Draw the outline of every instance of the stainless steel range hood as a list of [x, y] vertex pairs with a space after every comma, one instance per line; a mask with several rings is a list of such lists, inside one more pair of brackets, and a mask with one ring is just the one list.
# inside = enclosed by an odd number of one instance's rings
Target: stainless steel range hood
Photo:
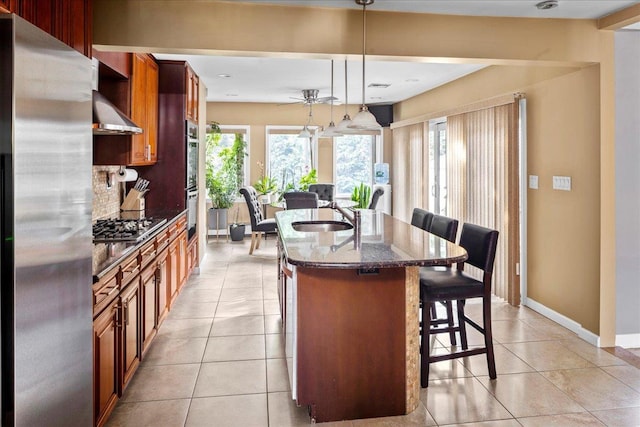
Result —
[[93, 135], [130, 135], [143, 133], [143, 129], [140, 128], [108, 100], [96, 90], [93, 90]]

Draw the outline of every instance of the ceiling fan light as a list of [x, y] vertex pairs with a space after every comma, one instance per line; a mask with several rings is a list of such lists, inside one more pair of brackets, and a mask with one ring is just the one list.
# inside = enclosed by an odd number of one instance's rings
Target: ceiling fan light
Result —
[[368, 109], [366, 105], [361, 105], [359, 112], [356, 115], [348, 126], [349, 129], [366, 130], [380, 130], [382, 126], [378, 123], [375, 117]]

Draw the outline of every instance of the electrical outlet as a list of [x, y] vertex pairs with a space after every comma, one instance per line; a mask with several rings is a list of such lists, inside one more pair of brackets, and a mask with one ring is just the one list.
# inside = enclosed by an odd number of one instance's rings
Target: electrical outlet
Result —
[[553, 176], [553, 189], [567, 191], [571, 191], [571, 177], [565, 176]]
[[538, 189], [538, 176], [536, 175], [529, 175], [529, 188], [532, 189]]

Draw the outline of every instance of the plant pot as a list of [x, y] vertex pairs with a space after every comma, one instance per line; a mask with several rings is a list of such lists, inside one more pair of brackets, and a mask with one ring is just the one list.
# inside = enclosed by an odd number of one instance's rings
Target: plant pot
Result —
[[245, 225], [243, 224], [233, 224], [229, 226], [229, 233], [232, 241], [242, 241], [244, 237], [245, 233]]
[[225, 229], [227, 225], [227, 217], [228, 209], [225, 208], [221, 209], [215, 208], [211, 208], [208, 212], [208, 229], [214, 230]]

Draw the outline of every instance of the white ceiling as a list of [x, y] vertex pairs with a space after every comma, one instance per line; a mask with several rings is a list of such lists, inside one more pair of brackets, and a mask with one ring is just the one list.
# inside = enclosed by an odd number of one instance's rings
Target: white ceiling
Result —
[[[157, 59], [177, 59], [189, 62], [208, 89], [207, 100], [211, 102], [257, 102], [288, 103], [302, 98], [302, 89], [319, 89], [319, 97], [331, 96], [331, 60], [298, 59], [156, 54]], [[477, 16], [496, 16], [581, 19], [595, 19], [640, 2], [636, 1], [597, 0], [559, 0], [559, 7], [541, 12], [535, 6], [538, 0], [377, 0], [366, 9], [396, 11]], [[482, 65], [417, 63], [366, 60], [366, 84], [389, 84], [388, 89], [367, 87], [365, 104], [386, 104], [401, 101], [481, 69]], [[352, 0], [231, 0], [245, 2], [318, 7], [361, 8]], [[348, 61], [348, 104], [362, 103], [362, 61]], [[342, 104], [345, 100], [344, 61], [336, 61], [334, 65], [334, 95]]]

